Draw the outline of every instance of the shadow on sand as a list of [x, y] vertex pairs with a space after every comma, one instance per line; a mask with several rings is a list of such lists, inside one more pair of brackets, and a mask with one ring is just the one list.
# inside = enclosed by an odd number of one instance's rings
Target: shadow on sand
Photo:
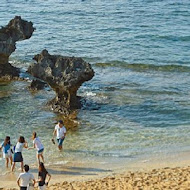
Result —
[[[101, 173], [112, 172], [112, 170], [107, 170], [98, 168], [82, 167], [64, 167], [63, 170], [60, 166], [60, 168], [55, 169], [49, 168], [51, 169], [47, 169], [50, 174], [55, 175], [70, 175], [79, 176], [84, 175], [88, 176], [87, 175], [91, 176], [93, 175], [97, 175]], [[35, 169], [31, 168], [30, 171], [32, 173], [38, 173], [38, 169]]]

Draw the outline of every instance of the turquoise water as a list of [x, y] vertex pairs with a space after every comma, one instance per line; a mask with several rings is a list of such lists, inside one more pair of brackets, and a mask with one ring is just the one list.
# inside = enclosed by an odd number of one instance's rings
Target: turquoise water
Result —
[[[64, 152], [59, 153], [50, 141], [55, 123], [61, 116], [55, 114], [47, 109], [46, 102], [54, 96], [54, 92], [48, 89], [33, 94], [27, 90], [28, 82], [0, 83], [0, 140], [6, 135], [11, 135], [13, 145], [20, 134], [25, 136], [31, 145], [30, 137], [33, 130], [37, 131], [46, 149], [45, 154], [48, 164], [64, 164], [68, 162], [78, 162], [87, 163], [96, 162], [103, 165], [107, 163], [115, 163], [121, 160], [127, 163], [131, 161], [162, 154], [167, 155], [189, 151], [190, 137], [190, 48], [189, 44], [190, 40], [189, 32], [190, 28], [190, 2], [186, 0], [180, 2], [176, 0], [156, 1], [149, 0], [141, 1], [97, 1], [29, 0], [19, 0], [15, 2], [2, 0], [0, 6], [0, 25], [4, 25], [17, 14], [26, 19], [32, 21], [36, 29], [31, 39], [17, 43], [17, 50], [11, 55], [11, 62], [16, 66], [25, 70], [32, 61], [32, 57], [46, 48], [52, 54], [58, 54], [83, 57], [87, 61], [91, 63], [96, 73], [95, 77], [80, 88], [78, 94], [86, 99], [83, 109], [78, 111], [76, 122], [68, 121], [66, 126], [68, 130], [67, 138], [64, 144]], [[24, 151], [24, 159], [31, 164], [35, 162], [35, 151]], [[2, 161], [1, 171], [4, 163]]]

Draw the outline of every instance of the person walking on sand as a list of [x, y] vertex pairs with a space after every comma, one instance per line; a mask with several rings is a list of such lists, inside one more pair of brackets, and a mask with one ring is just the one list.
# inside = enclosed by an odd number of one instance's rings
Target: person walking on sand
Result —
[[36, 182], [34, 177], [33, 174], [29, 173], [29, 167], [28, 165], [24, 165], [24, 170], [25, 172], [20, 174], [18, 177], [17, 182], [17, 183], [20, 188], [20, 190], [26, 190], [30, 188], [28, 188], [31, 181], [33, 181], [32, 185], [34, 188], [35, 182]]
[[28, 148], [28, 143], [26, 142], [24, 137], [22, 136], [20, 136], [17, 143], [15, 147], [15, 150], [13, 159], [13, 163], [11, 169], [11, 171], [13, 171], [15, 167], [15, 163], [17, 162], [21, 162], [21, 170], [23, 173], [23, 160], [22, 153], [23, 147], [26, 148]]
[[34, 131], [32, 137], [33, 143], [33, 147], [28, 148], [28, 150], [35, 148], [37, 149], [37, 155], [36, 156], [38, 164], [40, 163], [40, 157], [44, 163], [43, 151], [44, 153], [44, 147], [41, 142], [39, 138], [38, 136], [37, 138], [37, 133], [35, 132]]
[[61, 150], [62, 150], [62, 145], [66, 135], [66, 129], [63, 124], [64, 124], [62, 120], [59, 120], [58, 124], [56, 125], [53, 133], [53, 137], [52, 141], [54, 144], [54, 138], [55, 134], [57, 137], [56, 136], [58, 144], [58, 149]]
[[[39, 165], [39, 169], [38, 178], [39, 178], [38, 182], [39, 190], [45, 190], [46, 188], [47, 185], [48, 187], [48, 184], [51, 178], [51, 176], [45, 168], [43, 163], [41, 161]], [[46, 183], [46, 178], [48, 174], [48, 179]]]
[[0, 151], [2, 148], [3, 154], [3, 158], [7, 159], [6, 160], [5, 164], [8, 169], [9, 161], [10, 159], [10, 163], [12, 166], [12, 155], [11, 148], [10, 137], [8, 136], [7, 135], [4, 141], [0, 146]]

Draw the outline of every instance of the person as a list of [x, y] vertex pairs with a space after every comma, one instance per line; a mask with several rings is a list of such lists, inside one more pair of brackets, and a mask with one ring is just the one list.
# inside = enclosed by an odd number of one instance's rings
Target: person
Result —
[[17, 181], [17, 183], [20, 188], [20, 190], [27, 190], [27, 188], [28, 188], [31, 181], [33, 182], [32, 185], [33, 186], [34, 186], [36, 182], [34, 177], [33, 174], [29, 173], [29, 167], [28, 165], [24, 165], [24, 171], [26, 172], [19, 174]]
[[15, 147], [14, 157], [13, 158], [13, 163], [11, 169], [11, 171], [13, 171], [15, 167], [15, 163], [17, 162], [21, 162], [21, 170], [23, 173], [23, 161], [22, 152], [23, 148], [28, 148], [28, 143], [26, 142], [24, 137], [22, 136], [20, 136], [17, 143]]
[[4, 157], [6, 161], [4, 162], [7, 164], [5, 164], [8, 169], [9, 161], [10, 159], [10, 163], [12, 166], [12, 155], [11, 148], [10, 137], [8, 136], [7, 135], [4, 141], [0, 146], [0, 151], [2, 148], [3, 154], [3, 159]]
[[54, 144], [54, 136], [57, 135], [58, 149], [61, 150], [62, 150], [62, 145], [66, 135], [66, 129], [63, 124], [64, 124], [62, 120], [59, 120], [58, 124], [56, 125], [53, 133], [53, 138], [52, 140]]
[[37, 138], [37, 133], [35, 132], [34, 131], [32, 137], [33, 143], [33, 147], [27, 148], [30, 149], [36, 148], [37, 150], [37, 156], [36, 154], [38, 165], [40, 162], [40, 157], [44, 163], [43, 151], [44, 153], [44, 147], [39, 138], [38, 136]]
[[[51, 176], [45, 168], [43, 163], [41, 161], [39, 165], [39, 169], [38, 178], [39, 178], [38, 182], [39, 190], [45, 190], [46, 188], [47, 185], [48, 187], [48, 184], [51, 178]], [[46, 183], [46, 178], [48, 174], [48, 179]]]

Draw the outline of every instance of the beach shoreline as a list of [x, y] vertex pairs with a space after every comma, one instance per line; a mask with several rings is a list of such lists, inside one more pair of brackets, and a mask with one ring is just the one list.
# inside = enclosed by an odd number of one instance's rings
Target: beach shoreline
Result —
[[[63, 189], [74, 189], [78, 190], [83, 189], [188, 189], [190, 185], [190, 161], [188, 157], [189, 152], [187, 152], [182, 155], [175, 158], [173, 157], [169, 157], [165, 160], [157, 159], [152, 159], [151, 161], [141, 160], [131, 163], [127, 167], [127, 163], [126, 163], [120, 167], [106, 168], [101, 168], [97, 165], [84, 165], [77, 163], [67, 163], [64, 165], [57, 165], [55, 166], [51, 165], [47, 167], [49, 172], [52, 176], [52, 180], [50, 181], [48, 189], [52, 190]], [[16, 182], [16, 179], [19, 173], [18, 169], [17, 167], [17, 172], [13, 173], [8, 172], [0, 178], [0, 189], [12, 190], [13, 189], [18, 189]], [[37, 168], [32, 165], [30, 172], [34, 174], [35, 178], [37, 178]]]

